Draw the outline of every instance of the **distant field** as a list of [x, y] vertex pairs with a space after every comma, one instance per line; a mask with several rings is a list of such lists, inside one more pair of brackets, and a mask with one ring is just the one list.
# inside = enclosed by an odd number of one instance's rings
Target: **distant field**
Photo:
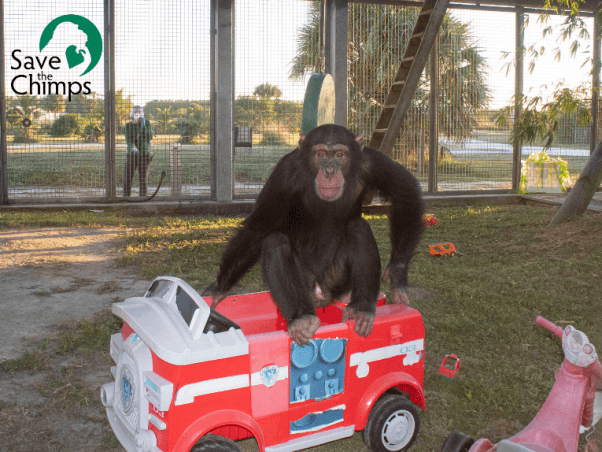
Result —
[[[44, 187], [45, 193], [63, 193], [66, 187], [90, 191], [90, 196], [98, 196], [103, 192], [105, 184], [105, 155], [104, 144], [87, 144], [80, 140], [50, 139], [42, 143], [9, 145], [8, 152], [9, 189], [22, 192], [19, 196], [36, 197], [36, 187]], [[438, 179], [442, 190], [459, 190], [509, 188], [512, 176], [512, 153], [475, 149], [469, 154], [454, 153], [452, 148], [452, 155], [447, 155], [439, 162]], [[177, 136], [166, 136], [160, 135], [153, 142], [152, 151], [155, 158], [150, 168], [149, 187], [157, 186], [162, 170], [167, 174], [162, 186], [168, 188], [171, 180], [170, 155], [175, 145], [180, 151], [182, 184], [200, 188], [210, 186], [210, 144], [184, 145], [177, 144]], [[257, 192], [281, 157], [292, 150], [294, 146], [287, 144], [269, 146], [256, 144], [251, 148], [235, 148], [235, 183], [252, 186], [251, 191]], [[122, 187], [125, 159], [125, 142], [118, 138], [116, 154], [117, 170], [117, 186]], [[588, 157], [566, 156], [569, 172], [574, 179], [582, 170]], [[477, 139], [492, 143], [507, 143], [508, 132], [478, 132]], [[425, 185], [428, 179], [428, 160], [419, 168], [416, 163], [403, 162], [418, 178]], [[68, 193], [56, 196], [69, 197]], [[138, 186], [136, 176], [133, 186]]]

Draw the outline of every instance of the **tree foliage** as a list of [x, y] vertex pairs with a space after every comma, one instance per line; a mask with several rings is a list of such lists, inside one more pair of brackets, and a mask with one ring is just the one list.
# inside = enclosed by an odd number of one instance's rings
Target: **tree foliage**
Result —
[[281, 97], [282, 93], [280, 89], [276, 86], [268, 83], [263, 83], [265, 84], [260, 85], [255, 88], [254, 95], [261, 98], [276, 99]]
[[157, 108], [156, 111], [152, 116], [156, 124], [157, 129], [158, 127], [157, 133], [168, 134], [170, 130], [172, 121], [171, 114], [171, 106], [168, 106], [164, 108]]
[[195, 142], [196, 138], [209, 132], [209, 122], [210, 114], [209, 109], [204, 106], [198, 104], [194, 104], [186, 110], [185, 114], [177, 118], [173, 123], [175, 129], [180, 136], [180, 142], [183, 144], [190, 144]]
[[77, 113], [66, 113], [54, 121], [50, 129], [50, 135], [53, 137], [66, 137], [74, 135], [79, 135], [83, 130], [85, 126], [85, 121], [81, 115]]
[[40, 106], [46, 111], [53, 113], [61, 113], [65, 111], [65, 97], [60, 94], [50, 94], [42, 98], [40, 102]]
[[[522, 111], [519, 117], [515, 122], [510, 138], [511, 142], [521, 145], [533, 143], [539, 141], [544, 149], [549, 149], [555, 141], [568, 141], [566, 129], [572, 132], [574, 128], [561, 126], [569, 121], [584, 128], [591, 122], [591, 114], [588, 102], [588, 91], [581, 87], [571, 90], [559, 82], [550, 102], [544, 103], [541, 96], [528, 97], [523, 95], [518, 97], [517, 102], [521, 104]], [[496, 123], [501, 126], [505, 126], [514, 107], [507, 107], [500, 111], [496, 119]]]
[[32, 131], [36, 130], [39, 126], [37, 120], [43, 115], [43, 111], [39, 106], [39, 100], [36, 96], [26, 95], [22, 95], [10, 102], [12, 106], [7, 113], [7, 121], [11, 126], [15, 142], [36, 142], [32, 135]]
[[[416, 8], [373, 5], [350, 4], [348, 18], [350, 38], [348, 44], [349, 108], [348, 122], [351, 128], [359, 128], [358, 132], [368, 131], [372, 128], [382, 108], [414, 28], [419, 12]], [[477, 113], [487, 105], [490, 96], [485, 77], [487, 66], [474, 41], [468, 26], [446, 14], [440, 29], [439, 79], [440, 93], [438, 114], [446, 118], [441, 124], [441, 134], [460, 140], [467, 138], [475, 131]], [[300, 29], [297, 49], [290, 73], [291, 78], [297, 80], [312, 72], [320, 72], [323, 57], [319, 44], [320, 16], [319, 3], [314, 3], [310, 9], [308, 22]], [[401, 135], [410, 148], [424, 147], [428, 142], [423, 125], [428, 121], [429, 71], [427, 67], [421, 79], [406, 117], [414, 120], [403, 122]]]

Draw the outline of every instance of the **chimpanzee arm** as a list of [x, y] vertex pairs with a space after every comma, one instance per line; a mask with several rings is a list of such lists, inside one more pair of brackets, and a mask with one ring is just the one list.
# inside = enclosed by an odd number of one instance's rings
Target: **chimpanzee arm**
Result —
[[294, 151], [282, 158], [274, 169], [260, 193], [253, 211], [248, 218], [244, 220], [242, 226], [228, 244], [222, 256], [219, 273], [216, 282], [204, 291], [206, 295], [223, 295], [259, 261], [263, 241], [269, 233], [281, 228], [288, 214], [296, 187], [298, 187], [295, 164]]
[[391, 232], [392, 252], [388, 269], [390, 273], [392, 289], [405, 289], [408, 283], [408, 275], [409, 263], [418, 244], [424, 227], [423, 218], [424, 208], [421, 188], [416, 178], [404, 167], [381, 152], [373, 148], [365, 147], [362, 152], [368, 163], [369, 171], [366, 180], [367, 186], [378, 190], [389, 198], [391, 204], [391, 208], [389, 216]]

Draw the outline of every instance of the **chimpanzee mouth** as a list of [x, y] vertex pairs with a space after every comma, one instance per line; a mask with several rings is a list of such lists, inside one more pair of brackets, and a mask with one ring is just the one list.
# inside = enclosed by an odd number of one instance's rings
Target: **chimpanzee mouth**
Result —
[[320, 194], [323, 198], [328, 199], [334, 198], [335, 197], [339, 194], [340, 190], [340, 186], [338, 187], [321, 187], [320, 190]]
[[318, 184], [316, 181], [316, 191], [320, 198], [326, 201], [333, 201], [339, 199], [342, 194], [344, 182], [339, 185]]

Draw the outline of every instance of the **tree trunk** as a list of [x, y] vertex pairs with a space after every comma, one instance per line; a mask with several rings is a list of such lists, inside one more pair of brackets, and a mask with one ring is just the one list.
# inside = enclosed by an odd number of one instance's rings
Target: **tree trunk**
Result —
[[602, 180], [602, 140], [595, 148], [584, 169], [563, 203], [551, 221], [550, 226], [557, 224], [568, 218], [573, 216], [582, 215], [585, 211]]

